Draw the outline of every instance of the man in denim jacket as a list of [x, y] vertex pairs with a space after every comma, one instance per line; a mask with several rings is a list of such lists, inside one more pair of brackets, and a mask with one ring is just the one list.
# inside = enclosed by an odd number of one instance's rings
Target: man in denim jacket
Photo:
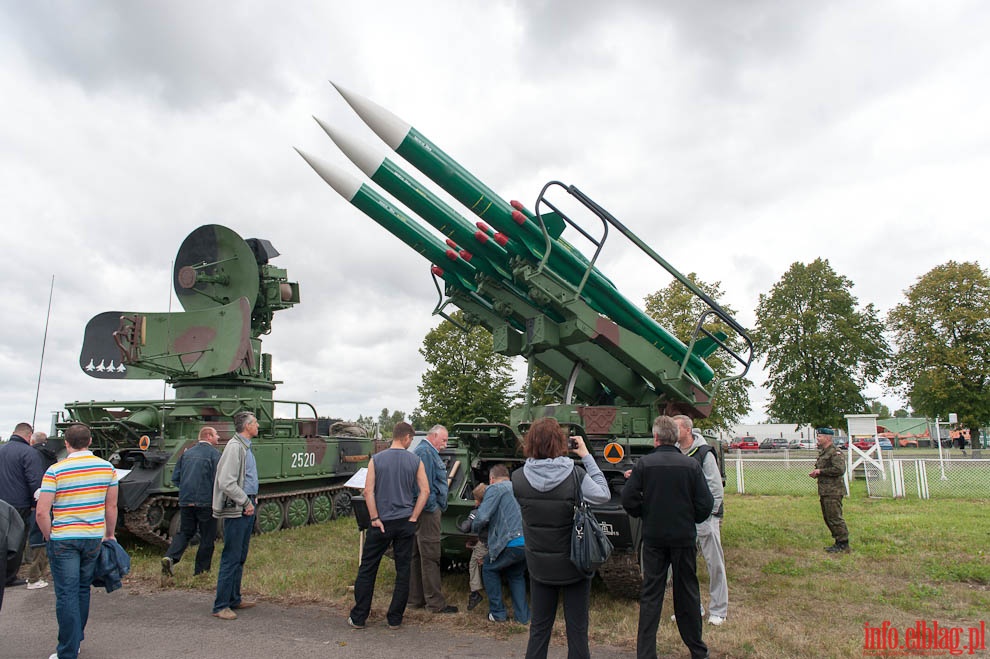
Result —
[[435, 613], [457, 613], [457, 607], [448, 605], [441, 590], [440, 560], [441, 556], [441, 514], [447, 507], [448, 491], [447, 470], [438, 452], [447, 446], [448, 431], [443, 425], [435, 425], [428, 433], [425, 441], [421, 441], [413, 451], [422, 461], [430, 488], [426, 505], [418, 520], [412, 559], [409, 604], [412, 608], [426, 608]]
[[213, 488], [220, 454], [216, 447], [218, 440], [218, 433], [213, 427], [205, 426], [200, 430], [197, 444], [185, 450], [179, 458], [173, 471], [171, 481], [179, 490], [179, 503], [180, 527], [162, 560], [162, 586], [167, 585], [169, 578], [173, 576], [173, 566], [179, 562], [189, 543], [198, 531], [200, 540], [195, 560], [194, 575], [210, 571], [218, 522], [213, 516], [212, 506]]

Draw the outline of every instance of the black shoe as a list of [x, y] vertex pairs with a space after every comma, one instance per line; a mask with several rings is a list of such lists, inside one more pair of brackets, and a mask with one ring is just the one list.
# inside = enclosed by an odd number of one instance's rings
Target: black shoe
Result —
[[452, 605], [448, 605], [443, 608], [439, 610], [435, 611], [435, 613], [442, 614], [454, 614], [458, 613], [458, 607]]
[[467, 607], [468, 612], [472, 610], [482, 601], [483, 597], [479, 591], [472, 591], [469, 596]]
[[[28, 583], [26, 579], [15, 578], [15, 579], [5, 584], [5, 587], [9, 588], [12, 587], [17, 587], [25, 585]], [[456, 613], [456, 608], [455, 611]]]

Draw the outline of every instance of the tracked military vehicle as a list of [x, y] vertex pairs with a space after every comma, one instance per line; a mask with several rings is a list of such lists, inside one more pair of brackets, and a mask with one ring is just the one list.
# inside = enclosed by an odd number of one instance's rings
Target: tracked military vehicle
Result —
[[96, 379], [163, 379], [174, 387], [175, 399], [68, 403], [57, 425], [60, 432], [73, 422], [83, 422], [92, 428], [94, 452], [113, 463], [122, 475], [119, 492], [120, 520], [128, 531], [149, 542], [165, 543], [178, 531], [178, 492], [171, 482], [172, 470], [183, 451], [197, 442], [199, 429], [209, 424], [219, 432], [221, 447], [234, 433], [233, 414], [243, 410], [254, 412], [259, 422], [259, 434], [252, 444], [260, 479], [255, 531], [263, 532], [325, 521], [350, 512], [350, 492], [341, 485], [366, 463], [374, 447], [371, 438], [356, 436], [329, 437], [318, 434], [318, 414], [310, 403], [274, 399], [271, 355], [262, 352], [260, 337], [270, 331], [275, 313], [300, 303], [299, 285], [287, 280], [286, 271], [269, 264], [278, 253], [267, 239], [243, 239], [233, 231], [220, 225], [205, 225], [193, 231], [180, 246], [174, 267], [174, 291], [185, 311], [172, 313], [104, 312], [89, 320], [79, 360], [82, 370]]
[[[317, 119], [336, 145], [366, 176], [446, 237], [446, 242], [422, 226], [390, 199], [340, 168], [299, 151], [321, 178], [346, 200], [431, 262], [439, 300], [433, 312], [457, 324], [444, 310], [451, 305], [461, 309], [466, 322], [492, 332], [496, 353], [525, 357], [530, 367], [530, 383], [536, 366], [561, 386], [560, 405], [540, 406], [528, 402], [511, 413], [510, 423], [454, 423], [449, 446], [441, 455], [447, 463], [450, 488], [448, 511], [442, 522], [444, 557], [450, 562], [467, 560], [466, 537], [455, 525], [472, 508], [471, 488], [486, 480], [494, 463], [521, 464], [520, 438], [535, 418], [554, 416], [573, 433], [582, 435], [612, 488], [612, 501], [594, 508], [616, 550], [599, 572], [611, 590], [626, 595], [638, 594], [641, 534], [638, 520], [627, 516], [619, 503], [624, 471], [653, 448], [652, 420], [660, 414], [707, 417], [719, 384], [746, 376], [754, 353], [749, 333], [708, 296], [578, 188], [552, 180], [539, 192], [533, 212], [517, 201], [505, 201], [410, 124], [360, 95], [337, 86], [345, 101], [388, 146], [479, 218], [474, 225], [393, 161]], [[596, 265], [611, 230], [619, 233], [699, 298], [705, 307], [686, 345], [625, 298]], [[739, 367], [719, 380], [705, 359], [717, 351]], [[590, 259], [562, 236], [566, 230], [589, 245]], [[572, 218], [571, 206], [602, 229], [588, 229]]]

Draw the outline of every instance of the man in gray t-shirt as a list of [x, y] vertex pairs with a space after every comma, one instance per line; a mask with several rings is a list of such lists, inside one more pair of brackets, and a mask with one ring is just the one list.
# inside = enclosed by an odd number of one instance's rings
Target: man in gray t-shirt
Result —
[[389, 546], [393, 546], [396, 574], [392, 598], [387, 614], [388, 627], [395, 629], [401, 625], [408, 598], [413, 543], [416, 532], [416, 522], [426, 503], [429, 493], [427, 477], [421, 460], [408, 450], [414, 435], [413, 426], [401, 421], [394, 427], [391, 448], [374, 455], [369, 463], [364, 493], [371, 524], [366, 534], [362, 559], [354, 585], [355, 604], [350, 613], [347, 624], [358, 629], [364, 629], [370, 609], [380, 560]]

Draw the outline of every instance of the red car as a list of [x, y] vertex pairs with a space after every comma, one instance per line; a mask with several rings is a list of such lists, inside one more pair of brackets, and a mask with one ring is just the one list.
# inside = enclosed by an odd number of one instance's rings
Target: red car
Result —
[[737, 438], [730, 444], [730, 450], [759, 450], [759, 444], [755, 438], [749, 437]]

